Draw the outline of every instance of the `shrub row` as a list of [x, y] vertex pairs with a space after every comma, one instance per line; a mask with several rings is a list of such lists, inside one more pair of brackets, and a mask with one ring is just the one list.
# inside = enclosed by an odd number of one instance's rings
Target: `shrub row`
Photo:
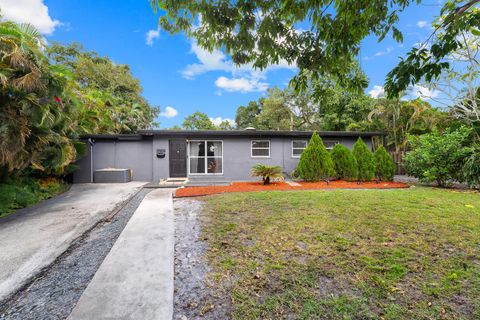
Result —
[[326, 180], [332, 178], [344, 179], [348, 181], [369, 181], [376, 177], [381, 180], [389, 181], [393, 180], [395, 169], [394, 162], [384, 147], [379, 147], [373, 155], [360, 137], [354, 145], [352, 151], [339, 143], [329, 153], [318, 134], [315, 131], [307, 147], [303, 152], [299, 161], [296, 172], [300, 178], [306, 181], [312, 181]]

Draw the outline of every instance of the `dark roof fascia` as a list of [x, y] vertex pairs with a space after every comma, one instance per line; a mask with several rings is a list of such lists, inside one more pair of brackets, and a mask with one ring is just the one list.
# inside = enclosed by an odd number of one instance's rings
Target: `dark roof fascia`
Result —
[[[136, 141], [155, 136], [196, 138], [205, 137], [295, 137], [310, 138], [313, 132], [309, 131], [276, 131], [254, 130], [142, 130], [135, 134], [100, 134], [84, 135], [79, 138], [83, 139], [104, 140], [131, 141]], [[365, 132], [343, 131], [319, 131], [318, 134], [322, 137], [363, 137], [384, 136], [388, 135], [384, 132]]]
[[115, 141], [139, 141], [145, 138], [140, 134], [92, 134], [90, 135], [84, 135], [80, 136], [80, 139], [104, 140]]
[[[240, 136], [255, 137], [310, 137], [314, 133], [311, 131], [276, 131], [254, 130], [142, 130], [138, 133], [142, 135], [163, 136], [177, 136], [188, 137], [229, 136], [235, 136], [242, 137]], [[318, 134], [323, 137], [363, 137], [384, 136], [388, 135], [384, 132], [364, 132], [342, 131], [319, 131]]]

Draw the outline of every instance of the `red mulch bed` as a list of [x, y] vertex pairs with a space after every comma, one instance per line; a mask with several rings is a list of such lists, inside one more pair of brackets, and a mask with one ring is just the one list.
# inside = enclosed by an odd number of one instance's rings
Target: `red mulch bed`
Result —
[[326, 189], [381, 189], [404, 188], [408, 187], [408, 184], [397, 182], [382, 182], [378, 183], [374, 182], [363, 182], [359, 184], [355, 182], [349, 182], [341, 180], [337, 180], [335, 181], [331, 181], [328, 185], [325, 181], [319, 182], [299, 182], [300, 186], [292, 186], [284, 182], [275, 182], [268, 185], [263, 185], [262, 182], [234, 182], [230, 185], [224, 186], [185, 187], [177, 189], [175, 193], [175, 197], [192, 197], [201, 196], [224, 193], [239, 192], [265, 191], [284, 190], [303, 190]]

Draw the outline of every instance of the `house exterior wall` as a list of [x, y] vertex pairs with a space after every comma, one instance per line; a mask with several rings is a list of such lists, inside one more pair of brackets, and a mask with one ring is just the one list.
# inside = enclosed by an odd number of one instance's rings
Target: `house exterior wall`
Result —
[[[223, 139], [223, 175], [215, 175], [219, 178], [222, 177], [227, 180], [248, 180], [257, 179], [250, 176], [250, 171], [253, 165], [260, 163], [271, 166], [279, 166], [283, 168], [284, 173], [290, 174], [297, 166], [299, 158], [292, 157], [292, 140], [308, 140], [308, 138], [285, 138], [281, 137], [261, 138], [231, 137]], [[254, 157], [251, 156], [251, 140], [270, 140], [270, 157], [266, 158]], [[334, 141], [338, 141], [351, 149], [357, 138], [343, 137], [341, 138], [325, 138], [325, 140]], [[367, 145], [371, 149], [371, 139], [364, 139]], [[194, 179], [200, 177], [197, 175], [189, 175], [189, 177]]]
[[[136, 181], [152, 181], [153, 177], [153, 166], [152, 139], [147, 140], [131, 141], [115, 141], [111, 140], [99, 141], [94, 141], [91, 147], [87, 148], [88, 150], [87, 154], [76, 163], [80, 167], [74, 174], [74, 183], [84, 183], [93, 182], [91, 176], [91, 170], [95, 170], [108, 168], [123, 168], [132, 170], [132, 179]], [[83, 142], [88, 143], [88, 141]]]
[[[93, 144], [84, 158], [80, 159], [77, 163], [80, 167], [78, 171], [74, 173], [74, 183], [80, 183], [91, 182], [91, 171], [108, 168], [125, 168], [132, 169], [133, 173], [132, 179], [136, 181], [156, 181], [169, 178], [169, 139], [176, 139], [180, 137], [173, 135], [155, 135], [153, 136], [143, 136], [139, 139], [130, 141], [114, 139], [93, 140]], [[282, 166], [284, 173], [288, 174], [296, 168], [299, 158], [292, 157], [292, 140], [310, 140], [306, 137], [232, 136], [225, 137], [219, 136], [203, 136], [199, 135], [183, 136], [187, 140], [223, 140], [223, 174], [209, 175], [190, 175], [187, 162], [187, 176], [192, 179], [200, 179], [214, 176], [215, 179], [236, 180], [251, 180], [250, 173], [251, 167], [258, 163]], [[266, 158], [251, 157], [251, 140], [270, 140], [270, 157]], [[358, 137], [322, 137], [324, 141], [338, 141], [351, 149]], [[159, 159], [156, 155], [158, 149], [165, 149], [165, 157]], [[364, 137], [364, 141], [371, 150], [372, 142], [370, 137]]]

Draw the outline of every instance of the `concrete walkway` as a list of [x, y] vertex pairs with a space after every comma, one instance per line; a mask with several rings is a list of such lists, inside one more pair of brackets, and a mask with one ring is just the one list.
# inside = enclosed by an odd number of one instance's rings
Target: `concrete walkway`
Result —
[[172, 189], [156, 189], [146, 196], [132, 217], [86, 289], [69, 317], [73, 320], [84, 319], [172, 319], [173, 312], [174, 268], [174, 220], [172, 196]]
[[72, 242], [83, 234], [121, 205], [139, 190], [144, 183], [140, 182], [133, 182], [122, 184], [83, 184], [73, 185], [68, 192], [29, 208], [23, 209], [9, 216], [0, 219], [0, 301], [6, 299], [45, 267], [51, 264], [59, 256], [68, 249]]

